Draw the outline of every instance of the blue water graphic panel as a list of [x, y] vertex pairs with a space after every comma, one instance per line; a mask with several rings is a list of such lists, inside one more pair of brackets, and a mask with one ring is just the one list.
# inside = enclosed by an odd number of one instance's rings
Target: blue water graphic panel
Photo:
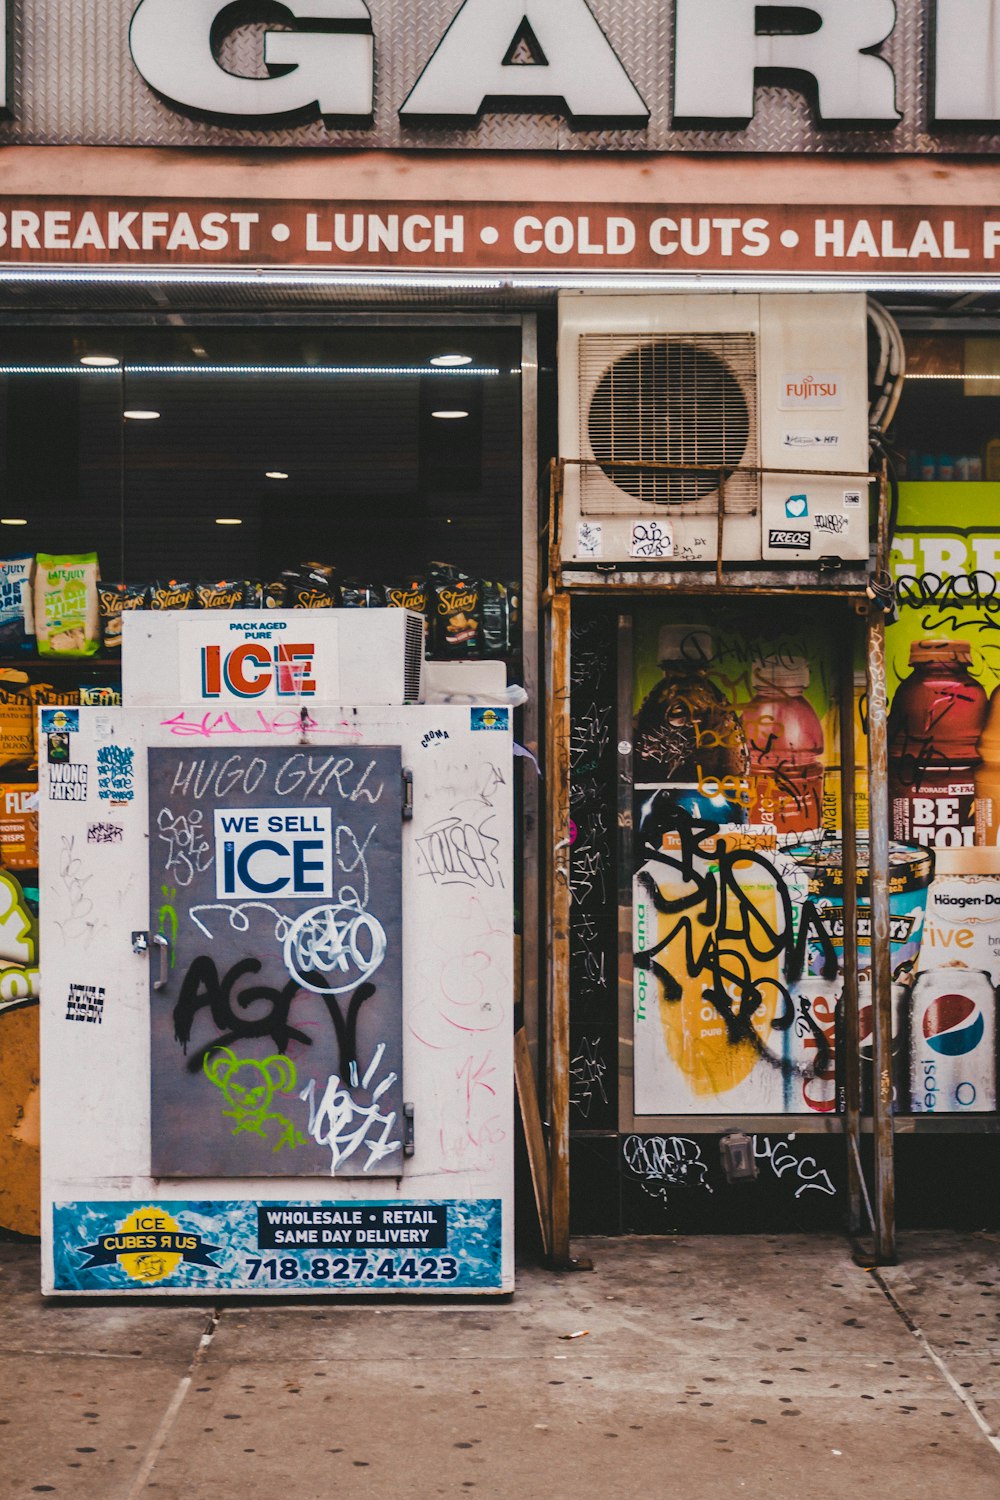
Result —
[[267, 1292], [354, 1293], [359, 1291], [442, 1292], [501, 1288], [501, 1200], [337, 1202], [175, 1201], [143, 1200], [54, 1204], [53, 1210], [55, 1290], [73, 1292]]

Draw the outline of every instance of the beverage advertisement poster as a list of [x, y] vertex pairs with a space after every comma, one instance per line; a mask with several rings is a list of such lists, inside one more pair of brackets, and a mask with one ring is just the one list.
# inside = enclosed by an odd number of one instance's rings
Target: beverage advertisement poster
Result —
[[[843, 635], [834, 618], [792, 603], [771, 606], [762, 632], [760, 606], [735, 602], [698, 610], [685, 603], [638, 609], [634, 618], [633, 746], [635, 1114], [829, 1114], [837, 1112], [844, 928], [839, 749], [836, 705]], [[925, 918], [939, 848], [969, 852], [955, 879], [988, 883], [1000, 909], [1000, 868], [991, 880], [976, 842], [975, 754], [986, 720], [989, 697], [974, 677], [957, 677], [967, 653], [942, 634], [927, 646], [919, 624], [914, 644], [899, 644], [908, 664], [895, 678], [895, 728], [901, 708], [913, 720], [948, 672], [951, 740], [924, 748], [913, 775], [910, 746], [898, 747], [890, 773], [910, 813], [890, 831], [890, 927], [896, 1110], [986, 1110], [996, 1107], [994, 984], [953, 968], [971, 940], [966, 926], [936, 944], [952, 941], [952, 985], [923, 972], [938, 961], [923, 949]], [[871, 935], [863, 768], [859, 780], [858, 948], [863, 1089], [871, 1092]], [[853, 685], [859, 762], [865, 764], [866, 686], [860, 661]], [[992, 918], [992, 904], [983, 885], [978, 922]], [[937, 772], [936, 801], [927, 805], [927, 771]], [[973, 912], [966, 899], [942, 911]], [[929, 1090], [925, 1057], [936, 1059]], [[973, 876], [966, 866], [977, 855], [981, 869]], [[980, 930], [975, 951], [990, 939]]]

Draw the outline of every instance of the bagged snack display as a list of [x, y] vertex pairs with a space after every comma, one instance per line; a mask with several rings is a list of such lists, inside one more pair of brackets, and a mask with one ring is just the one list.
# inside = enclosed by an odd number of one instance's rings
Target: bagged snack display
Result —
[[203, 609], [229, 610], [243, 608], [245, 604], [248, 585], [245, 581], [231, 582], [221, 581], [214, 583], [199, 583], [196, 587], [198, 606]]
[[171, 580], [153, 584], [150, 593], [149, 608], [153, 610], [188, 610], [196, 607], [196, 592], [194, 584], [186, 581]]
[[334, 569], [328, 565], [307, 561], [297, 567], [284, 570], [281, 575], [281, 581], [286, 587], [285, 607], [311, 609], [336, 607], [339, 601], [338, 592], [334, 577]]
[[120, 706], [122, 702], [122, 694], [120, 688], [108, 685], [82, 684], [79, 690], [79, 701], [81, 707], [103, 707]]
[[430, 586], [432, 628], [431, 647], [434, 654], [444, 658], [463, 658], [481, 655], [481, 628], [482, 584], [457, 570], [445, 565], [434, 565]]
[[390, 585], [385, 588], [385, 601], [387, 606], [410, 609], [427, 615], [428, 605], [428, 587], [425, 580], [413, 579], [397, 587]]
[[96, 654], [100, 645], [98, 593], [98, 559], [96, 553], [73, 555], [51, 555], [41, 553], [37, 555], [34, 585], [34, 619], [39, 656], [84, 657]]
[[384, 590], [372, 585], [361, 584], [349, 579], [343, 585], [341, 591], [341, 603], [343, 608], [366, 608], [385, 607]]
[[485, 581], [482, 585], [482, 641], [484, 654], [491, 656], [505, 656], [511, 648], [511, 614], [509, 593], [505, 584]]
[[32, 582], [33, 557], [29, 555], [0, 561], [0, 653], [27, 651], [32, 648], [34, 631], [31, 588]]
[[11, 669], [2, 669], [0, 673], [0, 768], [31, 764], [34, 752], [33, 715], [33, 703], [29, 681], [26, 673]]
[[127, 611], [142, 609], [146, 607], [148, 596], [148, 586], [144, 584], [100, 583], [98, 590], [100, 616], [104, 649], [111, 651], [121, 650], [122, 630], [122, 614]]
[[3, 782], [0, 786], [0, 866], [13, 871], [38, 869], [38, 782], [11, 783]]
[[282, 609], [290, 606], [289, 596], [290, 592], [288, 583], [282, 579], [266, 583], [262, 587], [262, 608], [267, 609]]

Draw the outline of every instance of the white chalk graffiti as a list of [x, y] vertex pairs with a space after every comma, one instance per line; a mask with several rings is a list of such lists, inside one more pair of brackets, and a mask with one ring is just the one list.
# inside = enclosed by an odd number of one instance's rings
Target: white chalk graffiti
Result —
[[378, 1084], [373, 1083], [385, 1052], [385, 1044], [379, 1044], [362, 1080], [362, 1088], [370, 1091], [371, 1104], [365, 1105], [354, 1098], [336, 1074], [330, 1077], [318, 1105], [316, 1101], [316, 1080], [312, 1078], [298, 1097], [308, 1104], [309, 1116], [308, 1132], [318, 1144], [327, 1146], [331, 1153], [331, 1175], [358, 1150], [367, 1150], [368, 1157], [361, 1170], [368, 1172], [378, 1162], [401, 1149], [401, 1141], [389, 1139], [396, 1121], [396, 1113], [382, 1114], [378, 1102], [397, 1080], [397, 1074], [391, 1071]]
[[387, 941], [383, 927], [375, 916], [354, 906], [340, 903], [311, 908], [296, 918], [284, 942], [284, 961], [289, 973], [304, 988], [321, 995], [346, 993], [369, 979], [380, 967], [385, 957]]
[[811, 1190], [825, 1195], [836, 1196], [836, 1189], [827, 1172], [819, 1168], [814, 1156], [797, 1158], [788, 1143], [794, 1136], [784, 1139], [762, 1136], [753, 1136], [754, 1157], [759, 1161], [769, 1162], [779, 1180], [791, 1173], [790, 1181], [801, 1183], [794, 1194], [796, 1199], [801, 1198], [804, 1193]]
[[169, 808], [162, 808], [157, 817], [158, 838], [168, 844], [168, 854], [163, 868], [181, 888], [191, 885], [195, 875], [211, 867], [215, 858], [210, 843], [205, 834], [202, 810], [194, 809], [188, 815], [180, 814], [175, 816]]
[[596, 1096], [602, 1103], [608, 1104], [608, 1097], [604, 1083], [608, 1065], [601, 1056], [599, 1040], [583, 1037], [579, 1054], [572, 1058], [570, 1066], [570, 1104], [579, 1110], [583, 1118], [588, 1118]]
[[700, 1187], [710, 1193], [714, 1191], [708, 1180], [708, 1167], [702, 1158], [700, 1145], [692, 1139], [673, 1136], [647, 1136], [631, 1135], [623, 1142], [623, 1154], [627, 1165], [634, 1174], [642, 1179], [643, 1185], [652, 1196], [666, 1198], [666, 1185]]
[[279, 943], [284, 943], [292, 926], [293, 919], [288, 915], [278, 911], [267, 903], [251, 901], [233, 905], [226, 903], [208, 903], [192, 906], [189, 910], [190, 919], [209, 940], [214, 940], [215, 935], [200, 915], [217, 912], [223, 913], [228, 920], [230, 931], [247, 934], [251, 924], [250, 913], [254, 911], [268, 912], [274, 919], [274, 938]]

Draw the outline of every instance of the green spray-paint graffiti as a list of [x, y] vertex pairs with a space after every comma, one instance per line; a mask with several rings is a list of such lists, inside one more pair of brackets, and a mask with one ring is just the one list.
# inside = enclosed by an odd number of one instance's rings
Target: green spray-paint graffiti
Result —
[[178, 928], [178, 914], [173, 904], [177, 896], [177, 887], [161, 885], [161, 893], [165, 899], [164, 903], [159, 909], [157, 915], [159, 935], [167, 937], [169, 946], [169, 963], [171, 968], [175, 966]]
[[293, 1063], [284, 1055], [274, 1055], [261, 1061], [251, 1060], [241, 1061], [228, 1047], [211, 1049], [204, 1059], [203, 1070], [210, 1082], [221, 1091], [231, 1108], [222, 1110], [223, 1116], [235, 1121], [232, 1135], [250, 1133], [270, 1142], [269, 1126], [279, 1126], [280, 1134], [272, 1148], [274, 1152], [306, 1144], [306, 1139], [286, 1116], [269, 1109], [275, 1093], [291, 1093], [296, 1088], [296, 1071]]
[[4, 870], [0, 870], [0, 1010], [37, 1002], [39, 995], [38, 942], [37, 921], [27, 903], [22, 889], [16, 878]]

